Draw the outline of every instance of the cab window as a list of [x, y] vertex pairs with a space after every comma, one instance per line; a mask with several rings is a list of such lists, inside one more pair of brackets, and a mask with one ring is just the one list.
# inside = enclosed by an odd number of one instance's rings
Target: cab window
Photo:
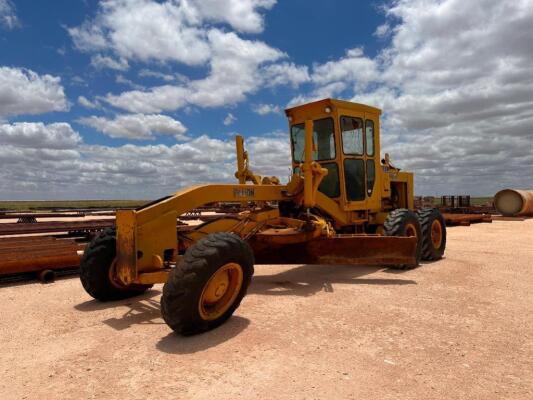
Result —
[[360, 201], [365, 200], [365, 165], [363, 159], [347, 159], [344, 161], [345, 181], [346, 193], [348, 201]]
[[350, 117], [341, 117], [341, 132], [343, 148], [343, 153], [350, 155], [363, 155], [364, 150], [363, 129], [363, 123], [362, 119], [358, 118]]
[[332, 162], [333, 163], [322, 163], [321, 167], [328, 169], [328, 174], [324, 177], [319, 186], [318, 190], [322, 193], [331, 198], [339, 197], [340, 193], [339, 176], [338, 167], [336, 163]]
[[366, 154], [371, 157], [375, 156], [374, 155], [374, 124], [372, 120], [366, 120], [365, 134], [366, 138], [366, 149], [367, 153]]
[[[326, 119], [315, 120], [313, 123], [313, 139], [316, 147], [316, 151], [313, 151], [313, 161], [321, 161], [335, 159], [336, 155], [335, 144], [334, 123], [332, 118], [324, 118]], [[291, 136], [293, 155], [293, 160], [296, 162], [303, 162], [305, 157], [305, 124], [299, 124], [293, 125], [291, 129]]]
[[313, 139], [318, 151], [313, 153], [313, 159], [318, 161], [334, 159], [336, 155], [335, 146], [335, 142], [334, 123], [332, 118], [327, 118], [314, 121], [314, 126]]
[[302, 162], [304, 158], [305, 144], [305, 125], [303, 124], [292, 125], [291, 132], [291, 138], [293, 154], [293, 160], [296, 162]]

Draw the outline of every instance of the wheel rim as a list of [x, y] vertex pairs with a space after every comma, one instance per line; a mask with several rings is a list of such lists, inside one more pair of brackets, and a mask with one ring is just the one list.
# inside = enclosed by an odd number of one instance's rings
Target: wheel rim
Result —
[[435, 220], [432, 222], [431, 229], [431, 240], [433, 245], [435, 249], [439, 249], [442, 243], [442, 226], [440, 222], [441, 221]]
[[414, 224], [407, 224], [405, 230], [405, 235], [409, 237], [417, 237], [417, 230]]
[[227, 263], [221, 267], [213, 274], [205, 285], [202, 291], [199, 302], [199, 313], [204, 320], [213, 320], [219, 318], [229, 309], [236, 299], [241, 289], [243, 281], [243, 271], [241, 266], [236, 263]]
[[119, 260], [115, 257], [112, 262], [110, 268], [109, 266], [108, 275], [109, 281], [113, 287], [120, 289], [124, 289], [124, 285], [121, 285], [116, 279], [116, 268], [117, 260]]

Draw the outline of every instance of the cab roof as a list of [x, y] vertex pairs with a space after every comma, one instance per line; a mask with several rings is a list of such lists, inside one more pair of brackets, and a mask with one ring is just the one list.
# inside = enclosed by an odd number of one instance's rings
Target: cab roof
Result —
[[316, 101], [289, 108], [284, 111], [287, 116], [292, 112], [297, 112], [302, 111], [310, 107], [314, 107], [322, 105], [324, 107], [329, 106], [333, 108], [339, 108], [350, 109], [354, 111], [360, 111], [372, 113], [379, 115], [381, 114], [381, 110], [377, 108], [363, 104], [337, 99], [328, 98]]

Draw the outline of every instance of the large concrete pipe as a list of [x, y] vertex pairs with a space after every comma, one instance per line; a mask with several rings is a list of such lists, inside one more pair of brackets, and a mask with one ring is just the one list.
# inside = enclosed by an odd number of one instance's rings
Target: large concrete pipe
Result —
[[494, 202], [495, 209], [504, 216], [518, 216], [533, 215], [533, 191], [508, 189], [505, 189], [500, 191], [495, 195]]

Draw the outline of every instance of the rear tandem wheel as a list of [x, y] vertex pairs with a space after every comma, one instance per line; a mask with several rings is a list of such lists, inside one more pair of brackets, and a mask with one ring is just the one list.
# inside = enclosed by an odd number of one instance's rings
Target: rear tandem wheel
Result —
[[384, 224], [384, 236], [405, 236], [410, 237], [414, 236], [417, 237], [416, 259], [416, 263], [412, 265], [403, 264], [399, 265], [391, 265], [390, 268], [400, 269], [404, 270], [414, 268], [418, 265], [421, 257], [422, 249], [422, 232], [419, 219], [416, 213], [407, 209], [395, 209], [388, 214]]
[[433, 261], [441, 259], [444, 253], [446, 245], [446, 227], [444, 218], [438, 209], [432, 208], [423, 208], [417, 211], [418, 217], [420, 221], [422, 233], [422, 260]]

